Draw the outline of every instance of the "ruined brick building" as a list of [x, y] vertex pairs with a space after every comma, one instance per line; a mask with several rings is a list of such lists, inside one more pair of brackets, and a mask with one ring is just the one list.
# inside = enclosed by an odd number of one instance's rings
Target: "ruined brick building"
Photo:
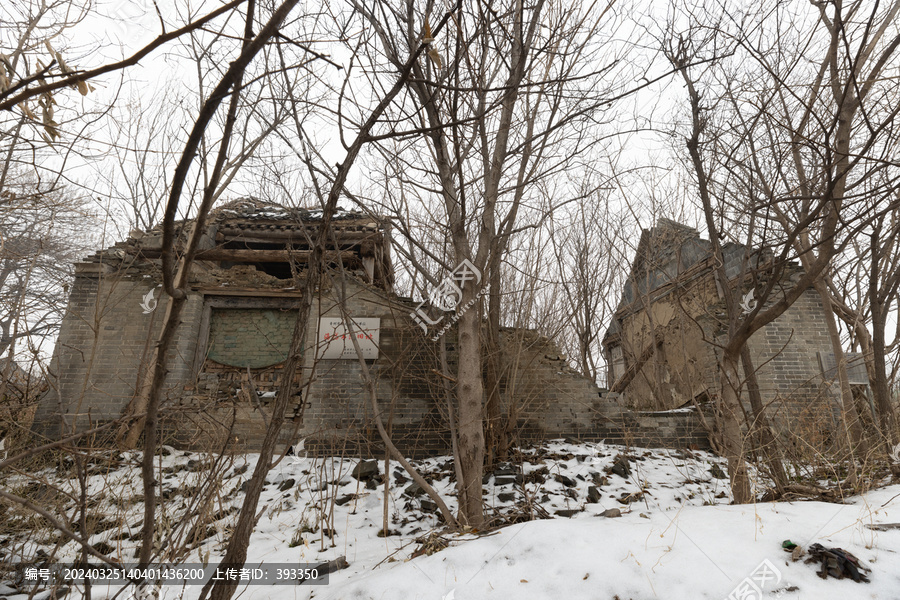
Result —
[[[710, 242], [701, 238], [696, 230], [662, 218], [655, 227], [643, 232], [622, 298], [603, 342], [611, 388], [621, 392], [625, 405], [637, 410], [672, 410], [714, 398], [719, 382], [717, 343], [725, 336], [725, 308], [713, 276], [714, 261]], [[753, 334], [748, 343], [762, 398], [775, 425], [783, 434], [808, 429], [821, 431], [830, 430], [835, 422], [839, 395], [833, 350], [824, 319], [824, 310], [818, 293], [811, 287], [782, 316]], [[848, 354], [851, 384], [864, 406], [870, 397], [867, 374], [859, 355]], [[724, 247], [726, 274], [733, 279], [738, 277], [747, 254], [745, 246], [730, 244]], [[800, 278], [800, 267], [791, 266], [781, 284], [788, 287]], [[749, 253], [753, 260], [766, 261], [761, 253]], [[744, 292], [749, 292], [749, 283], [744, 283]]]
[[[320, 222], [321, 213], [244, 199], [221, 206], [212, 213], [190, 280], [190, 292], [169, 361], [162, 415], [165, 443], [192, 448], [219, 448], [228, 437], [236, 449], [253, 450], [262, 442], [268, 410], [282, 381], [281, 369], [292, 333], [309, 246], [306, 235]], [[338, 299], [343, 295], [347, 312], [361, 331], [356, 332], [366, 361], [375, 378], [379, 405], [397, 446], [409, 454], [449, 453], [446, 383], [440, 374], [439, 346], [414, 318], [417, 305], [394, 294], [389, 223], [365, 214], [341, 211], [334, 220], [334, 236], [326, 253], [332, 274], [316, 299], [288, 425], [282, 430], [281, 444], [295, 444], [303, 438], [307, 449], [369, 454], [382, 452], [356, 354], [346, 339]], [[165, 305], [160, 289], [161, 229], [135, 232], [126, 240], [79, 262], [51, 367], [51, 390], [40, 403], [33, 430], [50, 438], [117, 419], [140, 388], [149, 355], [160, 331]], [[641, 432], [664, 436], [666, 445], [704, 444], [690, 421], [665, 422], [651, 415], [634, 416], [599, 394], [595, 384], [571, 370], [553, 343], [527, 330], [503, 331], [504, 374], [500, 388], [506, 404], [516, 403], [513, 437], [523, 441], [569, 436], [650, 443]], [[180, 223], [176, 251], [183, 247], [191, 221]], [[446, 333], [450, 359], [453, 363], [453, 330]]]

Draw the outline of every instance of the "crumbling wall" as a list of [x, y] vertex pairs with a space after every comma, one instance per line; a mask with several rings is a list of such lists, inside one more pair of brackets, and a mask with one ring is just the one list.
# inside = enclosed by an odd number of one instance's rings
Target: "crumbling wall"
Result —
[[[282, 385], [282, 360], [295, 323], [299, 298], [287, 283], [245, 267], [225, 269], [199, 264], [169, 359], [161, 424], [163, 442], [193, 449], [255, 451], [262, 442], [276, 392]], [[160, 298], [156, 261], [121, 262], [118, 269], [99, 260], [79, 265], [53, 361], [52, 389], [39, 406], [36, 429], [46, 436], [60, 436], [62, 423], [82, 429], [119, 417], [139, 390], [166, 312], [165, 299], [149, 313], [144, 309]], [[410, 316], [412, 305], [349, 276], [341, 286], [347, 298], [345, 309], [352, 317], [381, 319], [379, 357], [366, 363], [375, 379], [378, 407], [395, 443], [405, 454], [419, 456], [449, 453], [450, 447], [445, 381], [440, 373], [439, 344], [426, 336]], [[515, 406], [514, 416], [519, 443], [571, 436], [587, 439], [634, 442], [641, 427], [624, 409], [602, 397], [594, 384], [571, 369], [554, 344], [532, 332], [509, 330], [503, 334], [504, 363], [508, 370], [501, 387], [505, 406]], [[372, 407], [357, 359], [316, 359], [317, 317], [311, 320], [295, 392], [279, 440], [282, 448], [303, 439], [311, 452], [382, 457], [384, 449], [374, 423]], [[316, 308], [325, 317], [340, 317], [336, 291], [325, 285]], [[445, 334], [452, 376], [457, 361], [453, 328]], [[678, 446], [691, 445], [670, 435], [669, 443]]]
[[634, 306], [640, 308], [622, 317], [621, 342], [630, 365], [639, 365], [633, 379], [623, 391], [627, 405], [636, 410], [665, 411], [683, 406], [707, 392], [712, 384], [707, 366], [716, 361], [711, 341], [714, 333], [707, 329], [716, 317], [708, 311], [719, 301], [711, 278], [704, 276], [706, 270], [699, 270], [694, 278], [686, 277], [677, 285], [670, 284], [667, 289], [655, 291], [652, 297], [638, 298]]
[[[152, 355], [152, 346], [160, 331], [166, 303], [161, 300], [153, 311], [146, 313], [142, 306], [154, 305], [147, 296], [152, 290], [155, 302], [160, 295], [157, 280], [147, 272], [126, 267], [118, 270], [99, 262], [78, 264], [50, 369], [48, 393], [42, 398], [35, 416], [34, 431], [53, 438], [65, 431], [86, 429], [117, 418], [140, 388], [148, 360]], [[178, 338], [169, 355], [170, 368], [164, 386], [164, 395], [169, 398], [178, 397], [191, 377], [191, 366], [196, 349], [196, 336], [191, 333], [197, 327], [201, 306], [199, 298], [191, 298], [186, 304]]]
[[634, 411], [627, 407], [621, 395], [602, 392], [594, 383], [569, 367], [567, 360], [552, 341], [529, 332], [508, 330], [502, 338], [506, 362], [514, 361], [518, 367], [509, 370], [512, 381], [505, 385], [504, 404], [507, 417], [512, 409], [516, 417], [516, 442], [527, 443], [569, 437], [581, 440], [653, 447], [685, 448], [690, 447], [709, 448], [708, 438], [695, 411], [690, 409], [684, 410], [646, 412]]
[[595, 384], [570, 368], [566, 359], [552, 341], [531, 331], [506, 329], [501, 336], [501, 345], [503, 349], [504, 376], [501, 382], [501, 392], [504, 416], [508, 418], [512, 414], [516, 421], [516, 438], [522, 441], [536, 441], [569, 435], [577, 435], [593, 427], [599, 390]]

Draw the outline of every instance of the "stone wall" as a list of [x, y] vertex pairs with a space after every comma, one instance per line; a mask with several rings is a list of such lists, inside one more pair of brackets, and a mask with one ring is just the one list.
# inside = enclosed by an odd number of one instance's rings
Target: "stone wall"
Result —
[[[119, 417], [123, 408], [134, 396], [141, 383], [154, 341], [159, 333], [165, 308], [165, 301], [149, 314], [144, 314], [141, 305], [150, 290], [158, 298], [157, 280], [146, 273], [111, 269], [100, 263], [78, 265], [50, 368], [50, 390], [40, 402], [35, 418], [35, 431], [54, 438], [63, 430], [83, 430]], [[174, 398], [182, 394], [184, 381], [190, 378], [190, 364], [184, 357], [193, 357], [196, 350], [196, 336], [189, 333], [180, 337], [169, 354], [171, 368], [164, 387], [165, 397]], [[190, 298], [184, 309], [184, 328], [190, 330], [198, 321], [201, 305], [199, 298]]]
[[[282, 352], [293, 326], [298, 300], [296, 294], [229, 295], [227, 289], [191, 291], [169, 360], [161, 424], [164, 443], [193, 449], [255, 451], [261, 444], [276, 391], [282, 384], [282, 365], [272, 351]], [[146, 315], [141, 306], [150, 290], [159, 298], [158, 280], [152, 269], [131, 267], [115, 271], [95, 262], [79, 266], [53, 361], [53, 390], [41, 401], [34, 430], [51, 437], [60, 435], [60, 422], [68, 429], [83, 429], [118, 417], [138, 391], [165, 313], [165, 301]], [[650, 443], [682, 447], [698, 443], [690, 424], [660, 425], [675, 417], [636, 416], [602, 395], [594, 384], [570, 369], [554, 344], [530, 331], [505, 330], [502, 341], [506, 373], [500, 385], [505, 410], [514, 405], [515, 439], [522, 443], [565, 437], [622, 443]], [[380, 319], [379, 357], [365, 363], [376, 383], [377, 403], [394, 442], [405, 454], [419, 456], [450, 453], [446, 394], [439, 366], [439, 342], [431, 341], [409, 315], [414, 305], [349, 277], [342, 286], [346, 310], [351, 317]], [[318, 318], [310, 326], [304, 346], [303, 363], [279, 441], [280, 448], [303, 441], [310, 452], [383, 457], [384, 448], [376, 429], [372, 404], [364, 383], [363, 368], [356, 359], [316, 359]], [[326, 286], [317, 305], [323, 317], [339, 317], [338, 294]], [[452, 373], [456, 358], [454, 330], [445, 333]], [[216, 323], [215, 312], [233, 311]]]
[[817, 435], [826, 430], [833, 431], [838, 423], [838, 389], [824, 380], [819, 362], [818, 352], [831, 352], [832, 345], [823, 316], [824, 312], [820, 295], [811, 287], [780, 317], [754, 334], [748, 344], [757, 374], [762, 397], [769, 406], [768, 413], [776, 429], [785, 437]]
[[653, 347], [632, 380], [622, 392], [628, 406], [636, 410], [649, 411], [671, 410], [685, 405], [717, 384], [716, 358], [714, 349], [717, 296], [715, 285], [705, 262], [692, 264], [692, 270], [682, 274], [677, 284], [667, 284], [657, 289], [651, 297], [637, 298], [621, 318], [621, 331], [617, 340], [624, 350], [629, 365], [635, 363]]

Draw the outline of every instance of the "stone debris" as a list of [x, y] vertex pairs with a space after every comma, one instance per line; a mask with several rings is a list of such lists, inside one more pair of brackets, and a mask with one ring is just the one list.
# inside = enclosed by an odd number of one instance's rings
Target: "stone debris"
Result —
[[365, 481], [374, 477], [379, 474], [378, 461], [376, 460], [362, 460], [352, 471], [351, 475], [361, 481]]
[[621, 477], [625, 478], [629, 477], [631, 472], [628, 458], [623, 455], [621, 455], [616, 458], [612, 467], [611, 468], [611, 472]]

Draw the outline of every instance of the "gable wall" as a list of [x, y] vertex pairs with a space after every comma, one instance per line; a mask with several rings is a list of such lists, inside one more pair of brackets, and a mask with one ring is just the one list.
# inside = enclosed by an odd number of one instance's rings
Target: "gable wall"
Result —
[[[160, 333], [166, 303], [161, 301], [153, 312], [144, 315], [141, 305], [147, 293], [154, 289], [154, 297], [159, 299], [160, 293], [155, 279], [144, 274], [117, 273], [98, 264], [80, 266], [73, 284], [50, 369], [50, 391], [42, 398], [35, 416], [35, 430], [43, 435], [59, 436], [63, 429], [81, 431], [119, 417], [126, 404], [133, 398], [145, 372], [143, 367], [150, 358], [153, 342]], [[181, 394], [185, 380], [190, 378], [191, 366], [196, 348], [196, 328], [199, 320], [201, 304], [197, 298], [192, 298], [186, 303], [178, 339], [169, 356], [170, 370], [164, 390], [167, 397], [176, 397]]]

